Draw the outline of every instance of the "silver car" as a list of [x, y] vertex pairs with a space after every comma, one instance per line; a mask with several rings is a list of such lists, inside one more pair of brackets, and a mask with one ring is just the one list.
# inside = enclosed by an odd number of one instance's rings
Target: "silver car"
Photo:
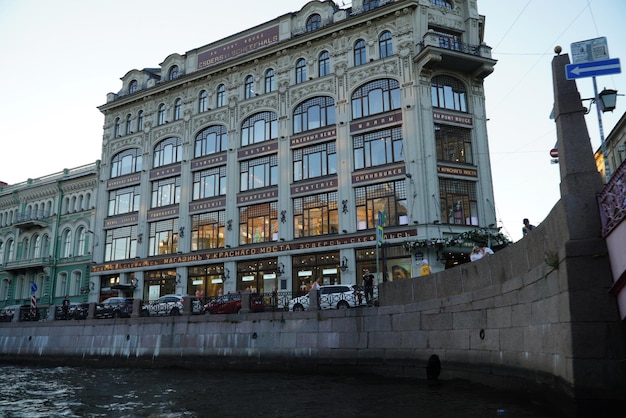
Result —
[[[365, 298], [361, 288], [356, 285], [326, 285], [320, 286], [319, 293], [320, 297], [319, 304], [319, 309], [346, 309], [351, 307], [355, 307], [366, 304]], [[292, 299], [289, 303], [289, 311], [303, 311], [309, 309], [309, 294]]]
[[[168, 315], [173, 316], [180, 315], [183, 313], [184, 301], [183, 295], [172, 294], [161, 296], [161, 297], [147, 305], [149, 316], [166, 316]], [[192, 306], [191, 310], [192, 314], [200, 314], [202, 310], [201, 302], [198, 299], [191, 297]]]

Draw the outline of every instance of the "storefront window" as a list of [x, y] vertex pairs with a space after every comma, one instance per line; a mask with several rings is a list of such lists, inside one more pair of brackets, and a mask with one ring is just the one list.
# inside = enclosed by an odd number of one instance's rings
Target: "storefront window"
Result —
[[338, 252], [320, 253], [293, 257], [293, 265], [292, 270], [293, 274], [292, 281], [292, 287], [294, 291], [303, 294], [307, 293], [316, 279], [319, 279], [320, 285], [324, 285], [341, 284], [340, 253]]
[[255, 260], [239, 262], [237, 266], [237, 290], [242, 291], [249, 291], [253, 293], [271, 293], [279, 287], [277, 271], [278, 264], [276, 258], [269, 258], [267, 259]]

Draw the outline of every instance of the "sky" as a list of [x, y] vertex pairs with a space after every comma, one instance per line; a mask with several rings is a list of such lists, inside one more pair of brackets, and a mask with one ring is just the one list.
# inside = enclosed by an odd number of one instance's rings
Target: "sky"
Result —
[[[97, 1], [75, 0], [0, 0], [0, 79], [3, 85], [0, 91], [0, 181], [14, 184], [92, 163], [100, 158], [104, 119], [97, 107], [106, 103], [106, 93], [119, 91], [122, 86], [120, 78], [132, 69], [156, 67], [171, 53], [180, 54], [297, 10], [309, 2], [305, 0], [234, 0], [227, 2], [199, 0], [117, 0]], [[498, 61], [492, 74], [485, 79], [486, 107], [495, 203], [493, 209], [502, 232], [514, 241], [521, 238], [522, 218], [529, 218], [534, 225], [540, 224], [560, 198], [558, 165], [551, 163], [549, 152], [556, 144], [556, 126], [549, 117], [553, 102], [551, 63], [556, 45], [571, 56], [571, 43], [606, 37], [611, 58], [621, 58], [621, 65], [626, 65], [626, 44], [623, 40], [626, 2], [622, 0], [478, 0], [479, 13], [486, 17], [484, 42], [492, 48], [492, 57]], [[616, 111], [601, 115], [605, 139], [626, 109], [626, 97], [618, 98]], [[626, 94], [626, 74], [597, 77], [598, 90], [610, 88]], [[590, 140], [595, 151], [601, 144], [597, 113], [593, 106], [586, 119]], [[582, 78], [576, 82], [582, 98], [594, 97], [592, 78]]]

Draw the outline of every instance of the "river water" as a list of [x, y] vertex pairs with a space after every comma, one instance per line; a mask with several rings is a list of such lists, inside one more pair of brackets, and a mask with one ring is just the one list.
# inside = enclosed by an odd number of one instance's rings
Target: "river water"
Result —
[[555, 412], [536, 401], [464, 381], [450, 381], [436, 382], [388, 379], [374, 376], [289, 374], [283, 373], [166, 369], [112, 369], [61, 367], [50, 368], [0, 364], [0, 417], [159, 417], [332, 417], [493, 417], [497, 416], [526, 417], [560, 417]]

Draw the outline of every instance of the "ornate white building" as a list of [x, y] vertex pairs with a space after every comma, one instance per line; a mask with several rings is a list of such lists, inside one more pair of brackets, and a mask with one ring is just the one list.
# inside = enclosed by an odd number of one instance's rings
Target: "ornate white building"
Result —
[[[297, 11], [187, 52], [171, 54], [156, 68], [128, 71], [118, 94], [110, 93], [100, 109], [105, 117], [96, 228], [100, 245], [95, 252], [92, 271], [101, 299], [121, 289], [149, 301], [169, 292], [210, 295], [249, 288], [262, 292], [303, 290], [317, 277], [323, 283], [360, 283], [364, 267], [390, 280], [419, 275], [420, 258], [428, 258], [434, 272], [453, 262], [431, 247], [413, 257], [403, 246], [405, 241], [452, 236], [496, 223], [487, 137], [483, 79], [494, 70], [490, 50], [483, 42], [484, 18], [478, 14], [476, 1], [458, 0], [353, 1], [347, 10], [329, 1], [311, 1]], [[384, 246], [377, 251], [377, 230], [382, 229]]]

